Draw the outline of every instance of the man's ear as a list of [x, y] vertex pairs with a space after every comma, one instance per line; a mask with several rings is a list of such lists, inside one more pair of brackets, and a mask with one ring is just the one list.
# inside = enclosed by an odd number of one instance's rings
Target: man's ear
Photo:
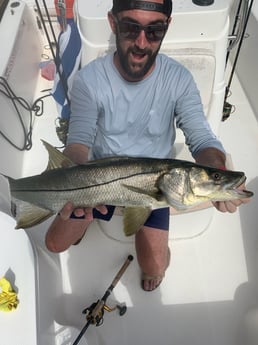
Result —
[[111, 11], [109, 11], [108, 14], [108, 19], [111, 29], [114, 34], [116, 34], [116, 26], [115, 22], [114, 17]]

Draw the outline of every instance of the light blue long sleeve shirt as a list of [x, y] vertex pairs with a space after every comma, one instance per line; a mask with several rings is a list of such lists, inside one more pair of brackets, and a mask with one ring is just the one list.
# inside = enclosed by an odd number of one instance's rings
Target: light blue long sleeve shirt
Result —
[[161, 54], [157, 56], [155, 67], [151, 74], [141, 81], [137, 82], [128, 82], [118, 72], [113, 62], [113, 55], [109, 54], [104, 57], [98, 58], [81, 69], [75, 77], [71, 93], [71, 114], [68, 139], [68, 144], [75, 143], [84, 144], [91, 148], [93, 159], [109, 156], [120, 155], [165, 158], [171, 158], [172, 149], [176, 135], [175, 126], [179, 127], [184, 133], [186, 142], [193, 157], [201, 150], [208, 147], [214, 147], [224, 152], [223, 147], [211, 130], [204, 114], [199, 92], [191, 74], [187, 69], [173, 59]]

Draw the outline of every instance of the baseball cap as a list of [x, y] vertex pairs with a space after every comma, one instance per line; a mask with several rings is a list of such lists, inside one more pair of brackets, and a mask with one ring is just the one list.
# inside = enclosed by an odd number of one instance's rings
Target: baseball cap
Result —
[[163, 0], [163, 4], [161, 3], [148, 1], [140, 0], [113, 0], [113, 6], [112, 10], [113, 14], [116, 14], [122, 11], [132, 10], [133, 9], [137, 9], [149, 11], [154, 11], [163, 13], [169, 17], [171, 16], [172, 10], [172, 0]]

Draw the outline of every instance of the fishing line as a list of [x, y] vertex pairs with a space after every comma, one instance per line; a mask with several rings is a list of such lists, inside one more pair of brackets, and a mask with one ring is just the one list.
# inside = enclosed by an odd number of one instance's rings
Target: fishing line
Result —
[[[4, 95], [11, 103], [17, 115], [24, 137], [23, 145], [21, 146], [16, 145], [4, 132], [0, 130], [0, 134], [8, 143], [19, 151], [30, 150], [32, 146], [32, 133], [33, 111], [36, 116], [41, 116], [43, 113], [43, 99], [52, 95], [45, 95], [35, 100], [31, 107], [28, 102], [24, 98], [17, 96], [10, 86], [6, 79], [0, 76], [0, 93]], [[19, 107], [21, 107], [27, 111], [29, 115], [28, 125], [28, 129], [26, 129], [22, 115], [20, 111]]]
[[[0, 85], [1, 85], [3, 89], [0, 89], [0, 93], [1, 93], [7, 98], [10, 100], [17, 114], [19, 122], [21, 125], [22, 130], [24, 137], [24, 143], [22, 147], [17, 146], [16, 144], [11, 141], [6, 134], [4, 134], [0, 129], [0, 133], [3, 138], [10, 144], [18, 150], [21, 151], [31, 149], [32, 124], [32, 116], [29, 105], [26, 100], [20, 97], [17, 97], [14, 92], [13, 92], [6, 79], [2, 77], [0, 77]], [[29, 125], [28, 131], [27, 133], [26, 128], [22, 118], [22, 116], [18, 107], [18, 105], [29, 111]]]
[[[19, 151], [30, 150], [32, 146], [32, 123], [33, 119], [32, 112], [36, 116], [42, 116], [44, 107], [43, 100], [44, 98], [52, 96], [50, 93], [38, 98], [31, 107], [28, 102], [23, 98], [16, 95], [11, 88], [5, 78], [0, 77], [0, 93], [10, 100], [14, 109], [17, 114], [18, 118], [24, 137], [24, 143], [20, 146], [16, 145], [4, 132], [0, 130], [0, 134], [8, 143]], [[57, 42], [52, 25], [46, 4], [44, 0], [43, 1], [47, 17], [53, 37], [54, 43], [52, 44], [49, 34], [44, 21], [42, 13], [39, 5], [38, 0], [35, 1], [41, 22], [44, 28], [45, 33], [47, 37], [49, 48], [51, 51], [55, 62], [56, 58], [53, 46], [57, 46]], [[21, 107], [28, 111], [29, 115], [28, 125], [28, 129], [27, 129], [20, 112], [19, 107]], [[60, 76], [61, 81], [62, 83], [62, 79]]]

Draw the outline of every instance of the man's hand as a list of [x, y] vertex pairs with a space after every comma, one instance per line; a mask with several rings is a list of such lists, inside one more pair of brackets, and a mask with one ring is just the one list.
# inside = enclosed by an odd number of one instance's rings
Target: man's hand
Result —
[[[73, 212], [75, 216], [80, 217], [85, 216], [85, 219], [89, 220], [87, 221], [92, 221], [93, 219], [93, 208], [90, 207], [86, 208], [75, 208], [73, 204], [71, 202], [67, 202], [69, 203], [66, 203], [62, 210], [59, 212], [60, 216], [63, 220], [68, 220], [71, 216], [71, 215]], [[102, 205], [94, 207], [102, 214], [107, 214], [108, 210], [107, 210], [106, 206]]]
[[[197, 156], [195, 157], [197, 163], [212, 167], [219, 168], [225, 167], [225, 162], [226, 158], [223, 152], [222, 152], [215, 148], [206, 148], [199, 152]], [[250, 199], [251, 198], [247, 198], [245, 199], [237, 199], [229, 201], [223, 201], [213, 202], [213, 204], [219, 211], [224, 212], [234, 213], [241, 204], [249, 203]], [[240, 191], [245, 189], [245, 185], [244, 184], [239, 187]]]
[[[226, 212], [232, 213], [236, 212], [238, 206], [239, 207], [241, 204], [245, 204], [249, 202], [250, 200], [250, 198], [245, 198], [247, 199], [237, 199], [229, 201], [222, 202], [222, 201], [217, 202], [213, 202], [213, 204], [216, 208], [218, 210], [225, 213]], [[244, 190], [245, 189], [245, 185], [244, 184], [239, 187], [240, 190]]]
[[[64, 205], [58, 216], [57, 215], [51, 224], [47, 232], [45, 240], [46, 246], [50, 251], [57, 253], [61, 252], [69, 248], [71, 245], [76, 244], [81, 240], [85, 233], [89, 225], [93, 219], [93, 208], [75, 208], [73, 203], [69, 202]], [[97, 208], [100, 213], [106, 214], [108, 209], [104, 206], [99, 206], [95, 208]], [[71, 218], [72, 212], [78, 217], [86, 216], [83, 218]]]

